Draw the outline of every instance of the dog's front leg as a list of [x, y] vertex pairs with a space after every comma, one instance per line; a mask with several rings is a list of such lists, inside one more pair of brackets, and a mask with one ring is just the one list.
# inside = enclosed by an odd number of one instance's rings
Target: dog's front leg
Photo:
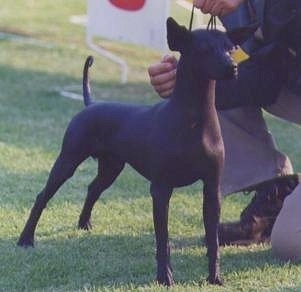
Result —
[[209, 273], [208, 282], [212, 284], [222, 285], [222, 281], [220, 277], [219, 249], [218, 236], [218, 228], [220, 213], [220, 193], [218, 184], [213, 179], [208, 182], [204, 182], [204, 192], [203, 213], [205, 232], [206, 236], [207, 248], [207, 254], [209, 258]]
[[163, 285], [170, 286], [174, 283], [172, 273], [172, 269], [170, 263], [170, 249], [168, 239], [168, 216], [169, 202], [172, 192], [172, 188], [152, 183], [150, 191], [152, 196], [153, 202], [153, 216], [154, 224], [156, 239], [157, 250], [156, 254], [157, 264], [157, 279], [158, 283]]

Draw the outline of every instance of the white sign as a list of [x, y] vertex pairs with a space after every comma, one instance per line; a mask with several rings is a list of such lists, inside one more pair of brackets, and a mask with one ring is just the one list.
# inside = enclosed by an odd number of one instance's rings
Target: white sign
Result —
[[95, 36], [101, 37], [113, 40], [137, 44], [146, 46], [165, 51], [167, 42], [166, 39], [166, 22], [169, 12], [169, 0], [88, 0], [88, 12], [87, 37], [91, 39]]

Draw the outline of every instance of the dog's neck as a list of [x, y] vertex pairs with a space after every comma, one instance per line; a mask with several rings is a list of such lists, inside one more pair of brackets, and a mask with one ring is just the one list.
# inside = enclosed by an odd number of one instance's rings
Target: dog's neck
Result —
[[189, 107], [201, 108], [205, 110], [212, 109], [212, 107], [215, 107], [215, 81], [199, 75], [199, 71], [198, 73], [191, 71], [191, 67], [190, 64], [187, 64], [180, 59], [178, 64], [177, 71], [176, 83], [173, 98], [176, 101], [182, 105], [180, 106]]

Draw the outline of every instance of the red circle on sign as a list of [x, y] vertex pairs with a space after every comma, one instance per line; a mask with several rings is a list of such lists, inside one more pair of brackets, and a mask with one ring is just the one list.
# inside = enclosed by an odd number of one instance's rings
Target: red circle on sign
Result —
[[140, 10], [144, 5], [146, 1], [147, 0], [109, 0], [113, 5], [121, 9], [127, 10], [129, 11], [133, 11]]

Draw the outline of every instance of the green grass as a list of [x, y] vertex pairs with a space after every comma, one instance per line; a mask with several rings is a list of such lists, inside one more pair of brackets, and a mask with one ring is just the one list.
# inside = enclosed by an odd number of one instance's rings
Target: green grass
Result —
[[[82, 102], [65, 99], [58, 94], [58, 89], [69, 88], [80, 90], [82, 68], [85, 57], [91, 53], [84, 44], [85, 32], [83, 27], [69, 24], [70, 15], [85, 14], [85, 1], [31, 0], [0, 1], [0, 30], [33, 38], [38, 41], [32, 44], [1, 39], [0, 44], [0, 202], [0, 291], [167, 291], [154, 283], [155, 271], [155, 249], [153, 231], [151, 203], [148, 182], [128, 167], [96, 204], [93, 213], [93, 230], [89, 232], [79, 231], [76, 227], [78, 218], [86, 192], [86, 188], [96, 173], [96, 163], [91, 159], [81, 165], [73, 178], [62, 187], [43, 214], [36, 232], [37, 248], [24, 250], [16, 247], [16, 242], [25, 222], [36, 195], [42, 188], [47, 178], [48, 172], [58, 153], [64, 131], [71, 117], [84, 107]], [[170, 291], [301, 291], [300, 268], [299, 264], [282, 263], [273, 258], [268, 245], [239, 248], [229, 247], [221, 249], [221, 266], [225, 287], [216, 287], [206, 284], [207, 270], [206, 250], [203, 243], [202, 205], [201, 184], [176, 190], [171, 200], [170, 215], [170, 234], [172, 250], [172, 260], [176, 284]], [[119, 68], [100, 56], [95, 56], [95, 63], [92, 72], [92, 85], [95, 96], [100, 99], [147, 103], [153, 103], [159, 100], [148, 83], [147, 66], [160, 58], [160, 53], [151, 50], [102, 40], [102, 45], [125, 58], [130, 66], [129, 84], [119, 85]], [[281, 149], [289, 154], [297, 170], [301, 168], [300, 149], [301, 127], [290, 125], [267, 115], [268, 121]], [[250, 196], [234, 195], [223, 200], [222, 220], [232, 220], [238, 217], [242, 208], [249, 202]], [[173, 5], [172, 14], [185, 24], [189, 22], [189, 15]]]

